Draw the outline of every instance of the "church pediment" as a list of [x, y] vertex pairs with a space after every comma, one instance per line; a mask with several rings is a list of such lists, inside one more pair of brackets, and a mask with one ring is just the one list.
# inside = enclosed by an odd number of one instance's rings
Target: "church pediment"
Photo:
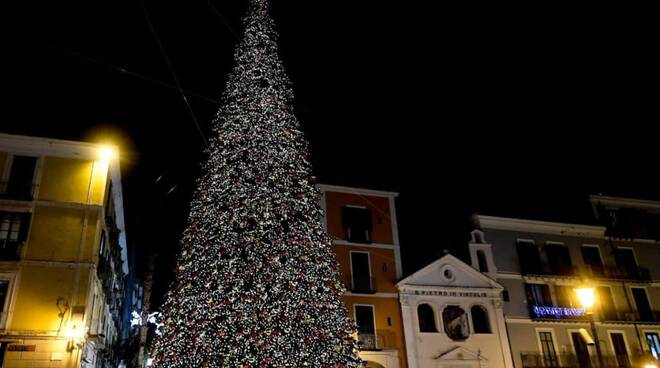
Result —
[[471, 267], [453, 255], [447, 254], [425, 267], [404, 279], [396, 285], [401, 289], [410, 286], [458, 287], [471, 288], [489, 288], [502, 289], [502, 286], [492, 279]]

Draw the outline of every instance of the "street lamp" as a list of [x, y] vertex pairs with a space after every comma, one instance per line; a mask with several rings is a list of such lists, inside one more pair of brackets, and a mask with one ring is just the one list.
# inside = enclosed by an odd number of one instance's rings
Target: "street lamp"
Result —
[[585, 310], [586, 315], [588, 316], [597, 354], [599, 365], [599, 367], [604, 367], [603, 359], [600, 345], [596, 328], [593, 315], [593, 307], [596, 301], [595, 295], [595, 291], [593, 287], [580, 287], [575, 289], [577, 297]]

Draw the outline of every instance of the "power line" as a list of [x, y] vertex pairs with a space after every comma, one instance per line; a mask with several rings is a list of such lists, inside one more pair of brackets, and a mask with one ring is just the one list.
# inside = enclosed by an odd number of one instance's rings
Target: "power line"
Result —
[[[176, 91], [180, 90], [175, 86], [139, 73], [111, 63], [95, 58], [89, 56], [80, 52], [71, 50], [55, 44], [45, 42], [10, 30], [9, 34], [22, 39], [27, 40], [33, 43], [46, 48], [52, 49], [65, 54], [71, 56], [102, 66], [120, 73], [129, 75]], [[184, 89], [185, 94], [210, 103], [219, 104], [218, 100]]]
[[208, 141], [196, 118], [192, 109], [176, 75], [170, 61], [148, 15], [147, 11], [143, 4], [141, 0], [137, 0], [142, 10], [144, 16], [151, 31], [162, 54], [172, 76], [177, 88], [180, 92], [181, 96], [185, 103], [195, 125], [202, 139], [205, 146], [208, 147]]
[[229, 32], [234, 36], [236, 40], [240, 40], [238, 33], [234, 30], [226, 19], [219, 11], [211, 2], [210, 0], [206, 0], [206, 1], [209, 6], [220, 19]]

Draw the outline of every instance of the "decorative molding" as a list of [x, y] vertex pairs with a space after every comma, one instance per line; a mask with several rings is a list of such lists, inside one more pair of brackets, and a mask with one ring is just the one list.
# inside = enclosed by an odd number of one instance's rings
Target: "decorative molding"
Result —
[[501, 279], [509, 279], [522, 280], [523, 278], [523, 276], [519, 273], [511, 273], [499, 272], [496, 274], [496, 278]]
[[387, 298], [395, 298], [395, 299], [399, 297], [399, 293], [387, 293], [383, 292], [369, 293], [354, 293], [348, 291], [344, 293], [344, 296], [366, 297]]
[[62, 140], [57, 139], [8, 134], [0, 133], [0, 150], [10, 152], [16, 154], [23, 154], [33, 156], [52, 156], [81, 159], [96, 160], [98, 157], [98, 152], [104, 145], [85, 142]]
[[577, 224], [562, 223], [510, 218], [478, 215], [479, 222], [482, 229], [492, 229], [518, 231], [534, 233], [539, 233], [569, 236], [597, 238], [604, 238], [606, 228], [601, 226], [593, 226]]
[[349, 246], [371, 248], [395, 250], [396, 246], [394, 245], [389, 244], [371, 243], [356, 243], [350, 242], [343, 240], [333, 240], [331, 244], [336, 245]]
[[323, 192], [335, 192], [362, 195], [382, 197], [396, 197], [400, 194], [396, 192], [375, 190], [359, 188], [342, 186], [322, 184], [315, 185]]
[[618, 208], [620, 207], [631, 208], [653, 210], [660, 210], [660, 201], [647, 200], [627, 198], [595, 195], [591, 195], [590, 200], [593, 205], [600, 204], [607, 207], [613, 207]]
[[68, 261], [70, 262], [64, 261], [54, 261], [32, 260], [22, 260], [18, 262], [21, 266], [38, 266], [55, 267], [78, 268], [87, 268], [92, 269], [96, 267], [95, 263], [88, 262]]

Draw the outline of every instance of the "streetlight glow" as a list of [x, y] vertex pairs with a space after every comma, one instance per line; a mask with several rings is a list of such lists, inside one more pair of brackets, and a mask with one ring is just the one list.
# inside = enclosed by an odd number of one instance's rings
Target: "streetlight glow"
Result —
[[103, 146], [99, 148], [98, 155], [100, 160], [105, 161], [109, 161], [113, 159], [116, 153], [114, 149], [110, 146]]
[[580, 302], [585, 309], [591, 308], [595, 303], [595, 295], [594, 288], [588, 287], [576, 288], [575, 291]]

